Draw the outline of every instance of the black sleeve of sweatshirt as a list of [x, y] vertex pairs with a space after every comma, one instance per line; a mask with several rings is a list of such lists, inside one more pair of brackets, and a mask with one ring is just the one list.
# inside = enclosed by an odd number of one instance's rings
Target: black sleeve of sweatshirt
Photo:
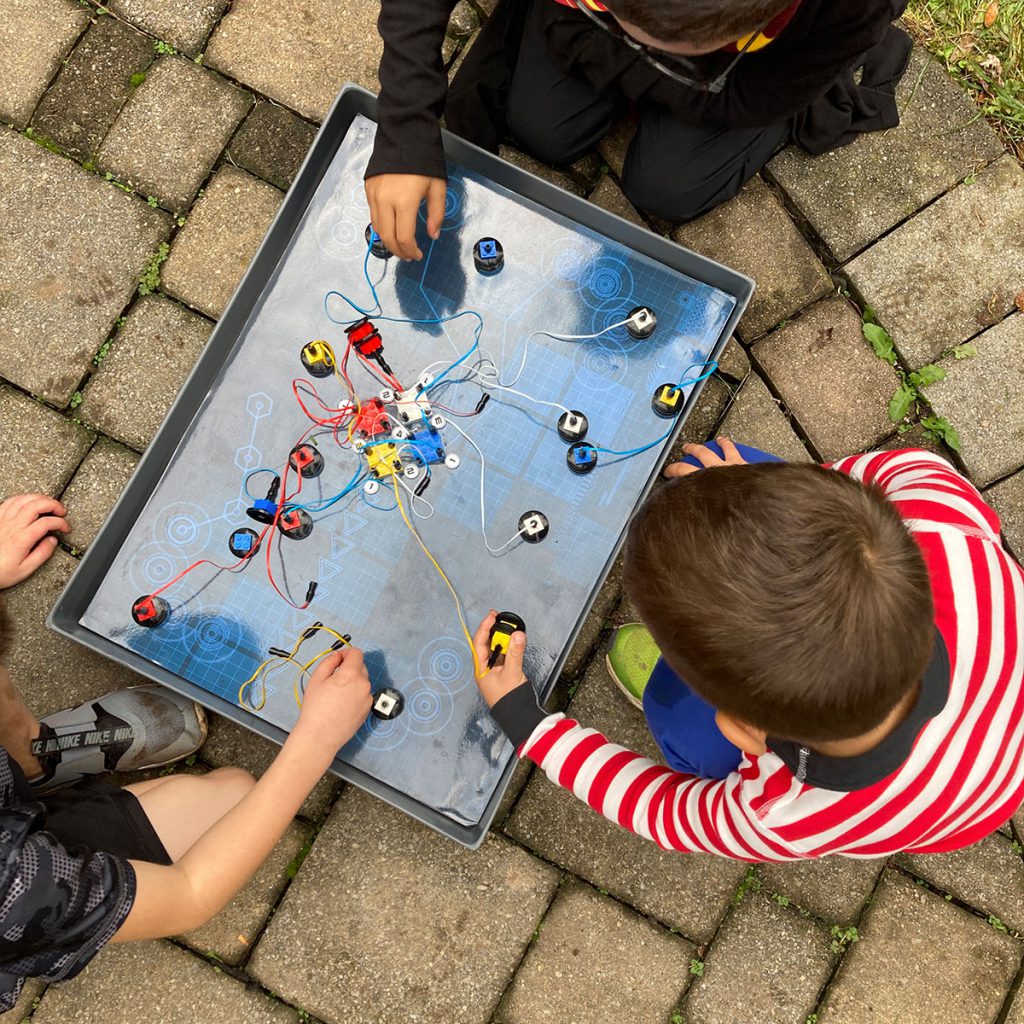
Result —
[[[746, 128], [764, 126], [804, 111], [823, 95], [836, 79], [885, 36], [893, 19], [902, 11], [906, 0], [804, 0], [793, 19], [774, 42], [758, 51], [743, 55], [730, 73], [723, 90], [716, 94], [688, 88], [664, 76], [618, 40], [590, 24], [575, 11], [553, 4], [548, 16], [547, 39], [552, 52], [563, 68], [587, 79], [599, 90], [617, 86], [629, 99], [654, 101], [668, 108], [684, 123]], [[724, 58], [715, 54], [716, 71]]]
[[381, 87], [378, 103], [378, 130], [366, 177], [387, 173], [409, 173], [445, 178], [447, 174], [441, 139], [439, 121], [445, 106], [448, 83], [442, 59], [442, 48], [448, 20], [457, 0], [382, 0], [378, 27], [384, 46], [379, 72]]

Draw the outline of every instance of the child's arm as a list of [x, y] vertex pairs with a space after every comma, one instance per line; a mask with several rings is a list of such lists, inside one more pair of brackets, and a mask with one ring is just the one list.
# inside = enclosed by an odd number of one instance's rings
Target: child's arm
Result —
[[373, 226], [389, 250], [404, 260], [422, 258], [415, 239], [416, 220], [422, 199], [427, 199], [428, 232], [436, 239], [443, 219], [447, 171], [441, 140], [439, 119], [444, 110], [448, 82], [442, 59], [442, 49], [447, 22], [457, 0], [383, 0], [377, 26], [385, 46], [379, 70], [381, 89], [378, 104], [378, 126], [373, 153], [366, 172], [366, 188]]
[[324, 774], [338, 752], [365, 720], [371, 705], [370, 686], [360, 650], [348, 649], [323, 660], [307, 687], [300, 720], [272, 764], [253, 789], [190, 848], [174, 865], [166, 866], [132, 861], [136, 880], [135, 903], [112, 941], [123, 941], [171, 936], [193, 929], [211, 918], [242, 888], [277, 843], [311, 789]]
[[[533, 688], [522, 671], [526, 640], [524, 633], [513, 633], [505, 660], [476, 681], [496, 720], [520, 754], [536, 762], [552, 781], [567, 789], [611, 821], [667, 849], [685, 852], [707, 852], [731, 858], [758, 861], [799, 859], [800, 854], [779, 842], [740, 798], [741, 778], [737, 773], [722, 781], [706, 780], [679, 773], [608, 741], [602, 734], [560, 714], [548, 714], [539, 708]], [[482, 624], [474, 639], [480, 664], [487, 664], [489, 631], [495, 620], [493, 612]]]

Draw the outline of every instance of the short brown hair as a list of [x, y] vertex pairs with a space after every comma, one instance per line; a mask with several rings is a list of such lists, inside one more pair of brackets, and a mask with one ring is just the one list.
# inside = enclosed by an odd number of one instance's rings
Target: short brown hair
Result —
[[933, 639], [933, 605], [926, 563], [893, 505], [874, 487], [866, 486], [841, 473], [808, 464], [768, 463], [706, 470], [669, 482], [644, 504], [629, 530], [625, 562], [624, 584], [670, 666], [707, 701], [724, 712], [778, 737], [812, 743], [853, 737], [874, 729], [920, 680], [930, 658]]
[[699, 45], [724, 39], [733, 40], [760, 29], [772, 18], [791, 4], [793, 0], [605, 0], [607, 8], [615, 16], [638, 27], [655, 39], [667, 42], [687, 42]]

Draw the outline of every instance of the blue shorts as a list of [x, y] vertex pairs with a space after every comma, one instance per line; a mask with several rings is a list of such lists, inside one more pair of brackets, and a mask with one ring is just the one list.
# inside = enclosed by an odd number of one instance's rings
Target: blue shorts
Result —
[[[678, 771], [706, 778], [722, 779], [737, 769], [743, 755], [719, 730], [715, 721], [715, 709], [691, 690], [663, 659], [659, 659], [644, 690], [643, 705], [649, 729], [670, 767]], [[736, 447], [747, 462], [784, 461], [778, 457], [741, 444]], [[706, 446], [721, 456], [721, 448], [712, 441]], [[699, 462], [692, 456], [686, 456], [683, 461], [699, 467]]]

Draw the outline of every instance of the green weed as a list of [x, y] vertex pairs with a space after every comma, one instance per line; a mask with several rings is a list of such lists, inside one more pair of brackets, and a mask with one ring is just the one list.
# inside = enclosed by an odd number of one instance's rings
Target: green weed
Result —
[[169, 255], [170, 248], [168, 243], [161, 243], [157, 251], [147, 264], [141, 277], [138, 290], [140, 295], [144, 296], [152, 293], [159, 287], [161, 280], [160, 270]]

